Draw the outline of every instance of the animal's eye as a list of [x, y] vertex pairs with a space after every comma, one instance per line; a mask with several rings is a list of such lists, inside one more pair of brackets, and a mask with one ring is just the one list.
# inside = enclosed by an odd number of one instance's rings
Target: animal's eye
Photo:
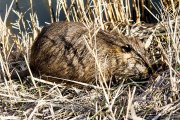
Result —
[[122, 48], [122, 52], [127, 53], [127, 52], [131, 52], [132, 49], [130, 45], [127, 44], [121, 47]]

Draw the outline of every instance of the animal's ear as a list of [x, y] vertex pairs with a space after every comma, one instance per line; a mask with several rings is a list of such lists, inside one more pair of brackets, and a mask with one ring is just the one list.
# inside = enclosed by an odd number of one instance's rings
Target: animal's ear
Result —
[[128, 44], [123, 45], [125, 46], [121, 46], [122, 52], [127, 53], [132, 51], [132, 47]]

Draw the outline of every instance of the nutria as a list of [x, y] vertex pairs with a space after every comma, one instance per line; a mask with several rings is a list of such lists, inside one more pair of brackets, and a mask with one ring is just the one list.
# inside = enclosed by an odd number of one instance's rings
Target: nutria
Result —
[[[135, 38], [129, 38], [123, 35], [113, 34], [107, 31], [99, 29], [99, 30], [88, 29], [84, 24], [75, 22], [60, 22], [54, 23], [43, 28], [41, 32], [36, 39], [31, 49], [30, 62], [30, 67], [33, 73], [43, 75], [52, 76], [60, 78], [68, 79], [87, 83], [95, 81], [98, 73], [99, 73], [99, 69], [98, 64], [101, 68], [102, 74], [105, 75], [106, 81], [110, 80], [113, 76], [120, 77], [132, 77], [136, 78], [148, 74], [149, 67], [149, 63], [145, 56], [145, 51], [143, 45], [141, 41]], [[59, 79], [56, 80], [47, 78], [49, 80], [57, 82], [63, 81]], [[95, 56], [97, 52], [97, 58]]]

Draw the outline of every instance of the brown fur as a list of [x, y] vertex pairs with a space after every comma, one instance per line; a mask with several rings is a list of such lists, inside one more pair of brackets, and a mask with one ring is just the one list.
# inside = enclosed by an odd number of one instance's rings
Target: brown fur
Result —
[[[58, 23], [54, 23], [46, 27], [44, 27], [34, 43], [31, 49], [30, 66], [33, 72], [37, 74], [51, 76], [73, 80], [88, 83], [94, 81], [100, 70], [95, 62], [95, 58], [91, 51], [89, 47], [95, 51], [97, 51], [97, 58], [101, 68], [103, 75], [105, 75], [106, 81], [111, 80], [112, 76], [123, 77], [127, 77], [132, 76], [137, 78], [141, 75], [146, 75], [148, 72], [149, 64], [145, 57], [145, 51], [142, 43], [138, 39], [132, 38], [128, 38], [123, 35], [116, 35], [106, 31], [99, 30], [95, 36], [90, 39], [89, 35], [92, 36], [95, 31], [90, 32], [83, 24], [74, 22], [60, 22]], [[59, 80], [49, 79], [53, 81], [59, 82], [63, 80]]]

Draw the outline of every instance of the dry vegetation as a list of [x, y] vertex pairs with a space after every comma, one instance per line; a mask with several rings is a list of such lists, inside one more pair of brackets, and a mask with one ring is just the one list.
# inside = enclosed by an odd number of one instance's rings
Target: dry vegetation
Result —
[[[23, 19], [23, 14], [12, 9], [10, 5], [4, 20], [0, 19], [0, 41], [1, 45], [0, 64], [1, 71], [0, 96], [0, 119], [50, 119], [69, 119], [73, 120], [86, 119], [131, 119], [135, 120], [144, 119], [155, 119], [180, 119], [180, 59], [180, 21], [178, 2], [171, 2], [165, 6], [162, 6], [162, 9], [157, 8], [161, 17], [156, 17], [158, 23], [150, 26], [146, 24], [142, 24], [139, 17], [140, 9], [138, 5], [134, 7], [136, 11], [136, 22], [139, 26], [132, 22], [131, 11], [129, 0], [126, 0], [126, 4], [119, 0], [93, 0], [85, 3], [81, 0], [72, 0], [72, 3], [69, 7], [64, 0], [57, 0], [57, 8], [55, 13], [51, 14], [52, 18], [52, 22], [59, 20], [59, 13], [64, 11], [67, 21], [79, 21], [87, 24], [88, 25], [94, 23], [104, 29], [121, 32], [126, 35], [131, 36], [136, 36], [142, 39], [146, 40], [146, 47], [150, 54], [152, 62], [162, 61], [166, 63], [166, 69], [162, 72], [160, 67], [147, 81], [127, 81], [123, 79], [120, 84], [112, 87], [104, 87], [101, 85], [93, 85], [91, 89], [84, 86], [83, 88], [67, 87], [62, 84], [58, 84], [47, 82], [32, 75], [27, 77], [26, 79], [12, 80], [10, 76], [13, 70], [19, 71], [30, 68], [28, 64], [30, 47], [40, 28], [38, 23], [38, 19], [31, 6], [31, 19], [27, 21]], [[14, 12], [19, 18], [16, 22], [11, 24], [13, 28], [18, 30], [19, 34], [13, 34], [6, 26], [7, 18], [10, 12]], [[49, 0], [50, 11], [53, 12], [51, 9], [51, 1]], [[145, 7], [146, 10], [149, 7]]]

